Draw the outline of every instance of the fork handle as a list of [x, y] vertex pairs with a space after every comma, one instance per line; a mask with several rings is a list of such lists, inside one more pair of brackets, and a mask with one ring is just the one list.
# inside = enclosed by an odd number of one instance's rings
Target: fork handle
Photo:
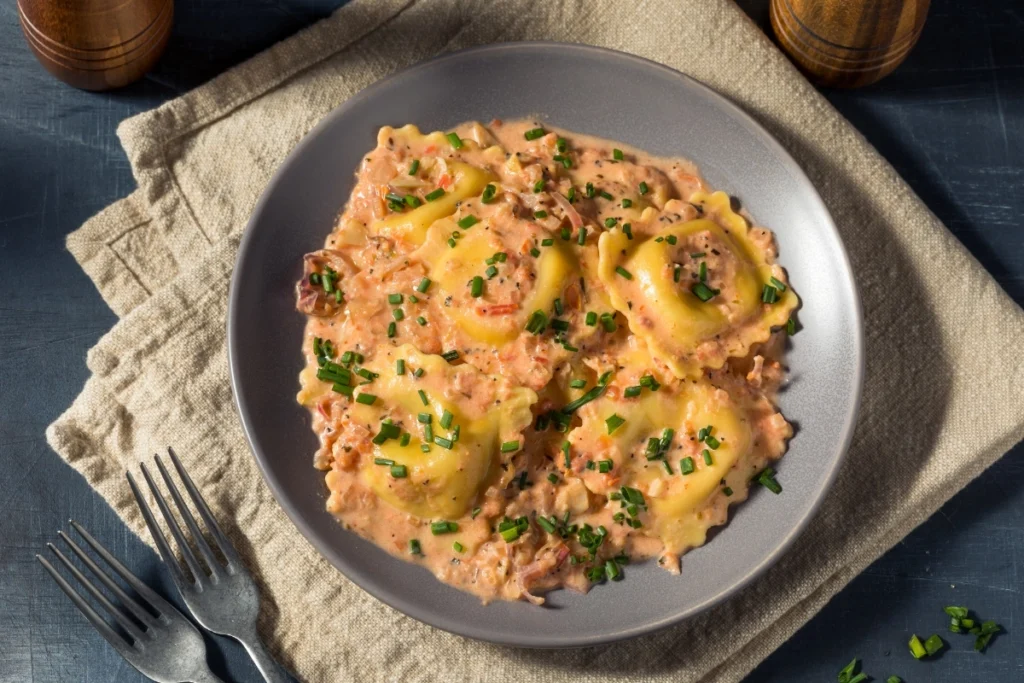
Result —
[[267, 651], [255, 630], [251, 634], [241, 635], [235, 635], [236, 639], [243, 645], [267, 683], [292, 683], [291, 679]]

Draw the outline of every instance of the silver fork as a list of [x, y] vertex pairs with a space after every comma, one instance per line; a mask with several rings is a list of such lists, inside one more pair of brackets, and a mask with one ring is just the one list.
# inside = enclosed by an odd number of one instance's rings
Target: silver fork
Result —
[[217, 548], [227, 562], [223, 564], [217, 560], [159, 456], [155, 456], [157, 466], [192, 540], [205, 561], [207, 571], [203, 569], [145, 465], [141, 464], [142, 473], [191, 574], [190, 579], [177, 560], [131, 474], [126, 474], [135, 498], [163, 560], [169, 568], [174, 582], [195, 619], [209, 631], [234, 638], [244, 646], [267, 683], [289, 683], [288, 677], [265, 649], [257, 633], [256, 624], [259, 608], [259, 595], [255, 582], [215, 520], [200, 493], [182, 466], [172, 449], [167, 448], [171, 461]]
[[90, 571], [138, 621], [137, 623], [116, 606], [52, 543], [46, 544], [61, 563], [128, 635], [129, 639], [117, 632], [45, 558], [37, 554], [36, 558], [51, 575], [59, 586], [97, 630], [121, 656], [143, 674], [160, 683], [223, 683], [206, 666], [206, 647], [199, 630], [182, 614], [129, 571], [74, 520], [69, 523], [97, 554], [156, 612], [155, 616], [111, 579], [73, 540], [60, 530], [58, 535]]

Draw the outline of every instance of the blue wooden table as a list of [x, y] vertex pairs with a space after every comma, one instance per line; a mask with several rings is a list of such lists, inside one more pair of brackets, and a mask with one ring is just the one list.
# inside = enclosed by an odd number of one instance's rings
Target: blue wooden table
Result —
[[[126, 529], [108, 507], [44, 442], [44, 427], [71, 403], [86, 379], [85, 352], [116, 320], [63, 246], [64, 237], [107, 204], [128, 194], [136, 186], [114, 132], [118, 122], [183, 92], [333, 10], [343, 0], [177, 0], [175, 31], [163, 61], [146, 80], [115, 94], [89, 94], [71, 89], [48, 76], [30, 55], [18, 29], [15, 0], [0, 0], [0, 683], [144, 680], [103, 642], [33, 559], [71, 516], [80, 521], [165, 595], [175, 597], [155, 555]], [[846, 662], [857, 655], [877, 681], [897, 673], [908, 683], [936, 681], [1024, 682], [1024, 447], [1018, 446], [850, 585], [750, 677], [750, 681], [831, 681]], [[867, 90], [826, 92], [830, 101], [871, 141], [1018, 303], [1024, 302], [1024, 7], [1016, 0], [977, 3], [935, 0], [920, 45], [896, 74]], [[972, 651], [969, 637], [949, 637], [950, 648], [934, 662], [915, 662], [905, 652], [909, 633], [943, 632], [945, 604], [965, 604], [1008, 628], [983, 656]], [[209, 638], [211, 666], [227, 680], [256, 681], [258, 675], [238, 645], [219, 638]], [[764, 26], [766, 0], [746, 0], [741, 3]]]

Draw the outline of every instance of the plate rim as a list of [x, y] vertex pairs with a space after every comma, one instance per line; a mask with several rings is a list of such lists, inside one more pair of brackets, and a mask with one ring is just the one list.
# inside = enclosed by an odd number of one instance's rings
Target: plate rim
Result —
[[[724, 95], [694, 78], [669, 66], [629, 53], [604, 47], [555, 41], [522, 41], [480, 45], [438, 55], [397, 70], [364, 88], [325, 114], [288, 153], [267, 182], [246, 223], [233, 266], [230, 282], [226, 319], [229, 375], [234, 402], [249, 449], [275, 500], [302, 535], [341, 574], [375, 599], [432, 627], [467, 638], [508, 646], [548, 649], [596, 646], [635, 638], [665, 629], [708, 610], [734, 596], [762, 575], [783, 557], [816, 516], [848, 455], [860, 410], [865, 372], [863, 308], [850, 257], [830, 211], [811, 180], [784, 146], [750, 114]], [[243, 401], [239, 389], [240, 369], [236, 318], [242, 291], [239, 281], [240, 266], [255, 238], [253, 230], [276, 186], [308, 145], [312, 145], [321, 132], [357, 104], [371, 97], [396, 77], [409, 75], [440, 63], [482, 53], [541, 49], [576, 51], [602, 58], [619, 59], [659, 71], [702, 91], [736, 119], [739, 124], [751, 131], [779, 156], [780, 165], [808, 190], [808, 196], [826, 219], [822, 227], [829, 231], [837, 244], [844, 269], [843, 279], [853, 302], [854, 352], [852, 397], [837, 444], [838, 452], [828, 472], [821, 480], [805, 513], [778, 544], [743, 576], [708, 599], [680, 612], [627, 629], [596, 636], [531, 639], [529, 634], [519, 634], [516, 641], [484, 635], [459, 628], [458, 624], [440, 621], [429, 611], [403, 601], [393, 594], [371, 589], [357, 574], [339, 566], [337, 549], [317, 535], [296, 506], [283, 493], [281, 484], [271, 474], [268, 460], [256, 445], [253, 417]]]

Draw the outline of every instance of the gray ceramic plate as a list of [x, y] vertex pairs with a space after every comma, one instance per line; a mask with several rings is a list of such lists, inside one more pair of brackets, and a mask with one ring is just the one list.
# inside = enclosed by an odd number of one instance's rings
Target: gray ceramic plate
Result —
[[[339, 570], [375, 597], [428, 624], [469, 637], [518, 646], [551, 647], [592, 645], [647, 633], [694, 615], [737, 591], [778, 559], [800, 533], [829, 489], [849, 441], [857, 409], [862, 372], [861, 313], [848, 259], [827, 210], [803, 172], [778, 143], [745, 113], [711, 90], [673, 70], [625, 54], [588, 47], [543, 43], [490, 46], [451, 54], [406, 70], [366, 89], [331, 113], [297, 146], [273, 178], [253, 214], [239, 252], [230, 298], [229, 345], [232, 382], [245, 431], [271, 490], [297, 527]], [[625, 142], [661, 155], [681, 155], [694, 160], [712, 186], [738, 196], [753, 216], [776, 232], [782, 261], [803, 301], [789, 359], [792, 381], [781, 397], [781, 410], [800, 428], [778, 469], [784, 492], [777, 496], [758, 489], [709, 544], [684, 556], [682, 576], [672, 576], [652, 563], [628, 566], [626, 580], [596, 587], [587, 596], [561, 591], [550, 594], [547, 608], [521, 603], [480, 604], [477, 599], [437, 582], [429, 572], [393, 557], [340, 527], [326, 511], [322, 474], [311, 467], [316, 443], [306, 411], [295, 404], [304, 318], [294, 310], [293, 284], [300, 275], [302, 254], [321, 247], [351, 189], [361, 155], [374, 146], [378, 126], [414, 123], [424, 130], [446, 129], [462, 121], [537, 116], [553, 125]]]

